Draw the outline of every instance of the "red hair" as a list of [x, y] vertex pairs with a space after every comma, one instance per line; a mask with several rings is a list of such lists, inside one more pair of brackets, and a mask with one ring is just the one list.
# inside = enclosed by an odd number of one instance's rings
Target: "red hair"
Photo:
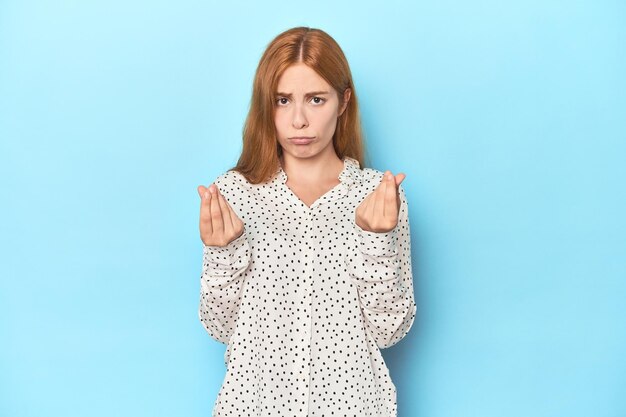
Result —
[[243, 149], [236, 166], [230, 169], [240, 172], [252, 185], [271, 180], [279, 169], [282, 149], [278, 141], [274, 120], [276, 92], [278, 81], [285, 70], [290, 66], [297, 63], [304, 63], [318, 73], [337, 92], [340, 109], [343, 104], [344, 91], [349, 88], [351, 92], [351, 97], [345, 110], [338, 119], [336, 129], [332, 139], [335, 152], [341, 160], [346, 156], [356, 159], [364, 167], [364, 150], [358, 103], [350, 69], [345, 55], [334, 39], [322, 30], [308, 27], [295, 27], [276, 36], [267, 47], [260, 60], [255, 75], [250, 106], [243, 130]]

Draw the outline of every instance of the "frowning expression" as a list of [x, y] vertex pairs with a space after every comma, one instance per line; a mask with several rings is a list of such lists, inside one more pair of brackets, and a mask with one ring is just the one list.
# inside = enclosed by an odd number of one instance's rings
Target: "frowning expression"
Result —
[[[307, 65], [299, 63], [287, 68], [280, 77], [275, 95], [274, 119], [279, 143], [285, 153], [297, 158], [308, 158], [332, 150], [332, 138], [335, 132], [338, 118], [345, 109], [347, 102], [340, 108], [339, 98], [336, 92], [323, 78]], [[349, 89], [345, 94], [349, 98]]]

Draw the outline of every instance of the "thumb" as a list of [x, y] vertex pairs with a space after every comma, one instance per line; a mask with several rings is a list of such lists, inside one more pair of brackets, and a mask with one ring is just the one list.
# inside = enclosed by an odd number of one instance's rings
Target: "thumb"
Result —
[[397, 191], [396, 198], [398, 209], [399, 210], [401, 205], [400, 192], [399, 186], [406, 177], [406, 175], [402, 173], [399, 174], [395, 176], [396, 184]]
[[395, 176], [396, 186], [396, 187], [399, 186], [406, 177], [406, 175], [402, 173], [400, 173]]
[[204, 197], [204, 193], [208, 191], [209, 190], [205, 187], [201, 185], [197, 187], [197, 191], [201, 199], [202, 198]]

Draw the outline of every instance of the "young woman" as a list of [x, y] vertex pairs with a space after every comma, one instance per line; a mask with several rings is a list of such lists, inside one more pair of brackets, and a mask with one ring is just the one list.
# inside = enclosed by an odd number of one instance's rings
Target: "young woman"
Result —
[[237, 165], [219, 176], [209, 187], [199, 186], [200, 206], [200, 233], [204, 248], [199, 317], [209, 336], [227, 345], [224, 359], [227, 370], [212, 416], [326, 417], [331, 416], [397, 416], [396, 390], [380, 351], [400, 341], [411, 328], [416, 312], [413, 291], [408, 205], [401, 183], [406, 176], [363, 167], [363, 149], [357, 100], [349, 66], [341, 49], [329, 35], [318, 29], [299, 27], [282, 32], [269, 44], [260, 61], [255, 76], [251, 104], [243, 134], [243, 149]]

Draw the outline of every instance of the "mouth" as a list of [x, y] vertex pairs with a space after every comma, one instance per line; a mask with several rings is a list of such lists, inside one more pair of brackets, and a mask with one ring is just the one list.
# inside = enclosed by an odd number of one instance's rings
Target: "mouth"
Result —
[[314, 139], [314, 137], [293, 137], [288, 139], [293, 143], [297, 145], [305, 145], [311, 143]]

